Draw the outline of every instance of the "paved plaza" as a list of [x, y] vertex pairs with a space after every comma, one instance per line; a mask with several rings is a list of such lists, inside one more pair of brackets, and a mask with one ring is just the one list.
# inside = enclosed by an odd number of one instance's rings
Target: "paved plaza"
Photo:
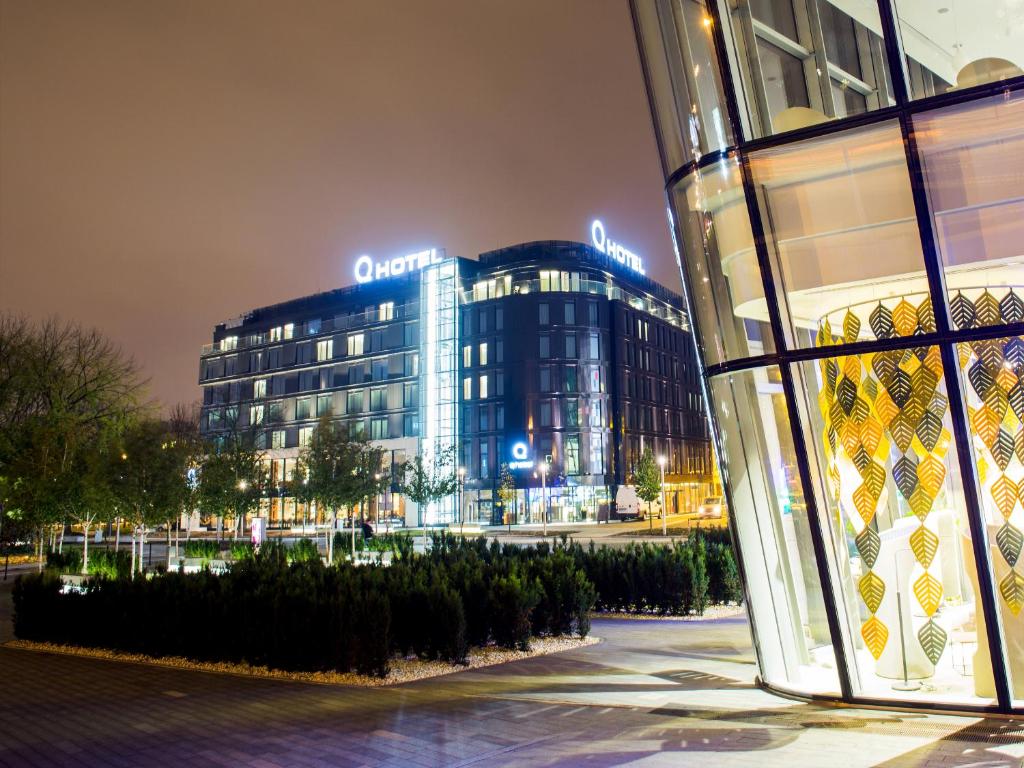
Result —
[[[1020, 766], [1024, 755], [1024, 722], [832, 708], [788, 701], [759, 691], [752, 685], [755, 671], [744, 619], [707, 622], [597, 620], [593, 628], [603, 643], [556, 655], [383, 689], [363, 689], [253, 679], [0, 648], [0, 766], [214, 767], [441, 766], [755, 766], [767, 768], [886, 766]], [[0, 640], [10, 639], [10, 582], [0, 588]]]

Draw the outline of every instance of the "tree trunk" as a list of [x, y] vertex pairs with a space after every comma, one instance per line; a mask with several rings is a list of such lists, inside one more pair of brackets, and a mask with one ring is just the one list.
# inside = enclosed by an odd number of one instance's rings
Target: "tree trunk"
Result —
[[145, 540], [145, 524], [140, 526], [139, 549], [139, 573], [142, 574], [145, 570], [144, 552]]
[[135, 574], [136, 568], [136, 551], [135, 544], [136, 532], [134, 526], [132, 530], [131, 541], [131, 566], [130, 571], [132, 575], [133, 579]]
[[88, 572], [88, 536], [90, 525], [87, 521], [83, 521], [83, 558], [81, 572], [85, 576]]
[[648, 512], [649, 528], [653, 533], [653, 518], [651, 508], [651, 504], [652, 503], [648, 502]]
[[44, 530], [41, 526], [38, 532], [37, 542], [38, 560], [38, 571], [42, 573], [43, 567], [43, 551], [44, 553], [43, 542]]
[[119, 551], [120, 538], [121, 526], [121, 517], [117, 516], [114, 520], [115, 530], [115, 552]]
[[66, 524], [62, 521], [61, 526], [60, 535], [58, 549], [58, 551], [61, 555], [63, 552], [63, 547], [65, 532]]

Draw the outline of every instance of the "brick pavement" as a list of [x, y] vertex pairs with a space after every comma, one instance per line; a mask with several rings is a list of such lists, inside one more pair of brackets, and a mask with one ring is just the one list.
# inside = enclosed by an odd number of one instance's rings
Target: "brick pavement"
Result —
[[[212, 767], [283, 768], [342, 766], [677, 766], [698, 765], [797, 768], [801, 766], [1020, 766], [1024, 751], [1024, 722], [830, 708], [783, 700], [755, 689], [746, 624], [741, 620], [694, 623], [595, 621], [594, 632], [606, 642], [566, 653], [384, 689], [361, 689], [253, 679], [0, 648], [0, 766]], [[0, 640], [9, 638], [9, 588], [0, 589]]]

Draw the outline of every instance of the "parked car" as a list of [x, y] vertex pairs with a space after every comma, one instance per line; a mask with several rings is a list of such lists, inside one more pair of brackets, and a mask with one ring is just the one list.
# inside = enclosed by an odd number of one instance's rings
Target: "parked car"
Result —
[[707, 497], [698, 508], [694, 516], [699, 519], [721, 519], [725, 508], [724, 499], [718, 495], [711, 497]]

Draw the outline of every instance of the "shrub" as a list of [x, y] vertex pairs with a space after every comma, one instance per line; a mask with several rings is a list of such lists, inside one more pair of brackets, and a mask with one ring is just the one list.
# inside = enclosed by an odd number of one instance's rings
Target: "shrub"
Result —
[[539, 600], [536, 587], [524, 585], [521, 579], [515, 574], [497, 579], [491, 589], [491, 612], [493, 623], [493, 633], [495, 642], [503, 647], [528, 651], [531, 632], [531, 612]]
[[293, 563], [298, 563], [320, 561], [321, 557], [317, 544], [312, 539], [304, 538], [295, 542], [287, 551], [287, 561]]
[[76, 574], [81, 572], [82, 568], [83, 553], [81, 548], [75, 547], [64, 547], [63, 552], [51, 551], [46, 553], [46, 567], [62, 573]]
[[129, 577], [131, 566], [131, 554], [125, 550], [97, 549], [89, 553], [88, 572], [92, 575], [110, 579]]
[[186, 542], [184, 546], [184, 556], [187, 558], [197, 558], [202, 559], [204, 563], [220, 557], [221, 550], [221, 546], [219, 542], [212, 540], [194, 539]]
[[229, 550], [231, 558], [236, 561], [243, 560], [253, 556], [254, 549], [252, 543], [247, 541], [233, 541], [230, 545]]

